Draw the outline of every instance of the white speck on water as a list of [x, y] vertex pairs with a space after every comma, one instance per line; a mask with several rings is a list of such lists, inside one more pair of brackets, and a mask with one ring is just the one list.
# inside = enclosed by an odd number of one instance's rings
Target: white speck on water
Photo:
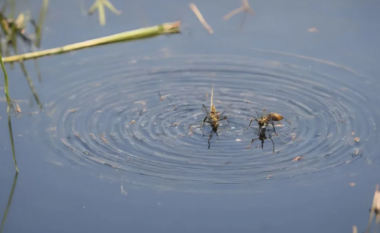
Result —
[[242, 140], [240, 139], [236, 139], [237, 142], [240, 142]]

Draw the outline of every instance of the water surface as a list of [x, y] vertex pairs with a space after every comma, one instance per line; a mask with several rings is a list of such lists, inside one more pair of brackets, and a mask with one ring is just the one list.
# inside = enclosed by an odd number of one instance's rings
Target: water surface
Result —
[[[96, 16], [88, 18], [80, 14], [80, 4], [71, 0], [66, 5], [52, 1], [43, 46], [49, 48], [139, 27], [180, 19], [183, 26], [182, 34], [103, 46], [39, 60], [43, 81], [39, 84], [35, 74], [36, 87], [45, 109], [37, 115], [38, 107], [21, 101], [23, 116], [12, 120], [20, 172], [4, 232], [42, 231], [65, 232], [95, 231], [174, 232], [178, 231], [263, 232], [350, 232], [353, 224], [364, 230], [378, 175], [378, 110], [375, 106], [379, 98], [376, 61], [380, 59], [376, 50], [379, 37], [375, 2], [304, 2], [300, 5], [298, 1], [283, 3], [251, 2], [257, 15], [247, 17], [244, 26], [239, 29], [242, 14], [223, 22], [222, 16], [241, 4], [232, 1], [212, 2], [195, 2], [216, 33], [210, 36], [200, 25], [185, 1], [128, 3], [112, 1], [124, 13], [118, 17], [107, 12], [107, 27], [99, 27]], [[281, 114], [292, 123], [283, 122], [275, 128], [280, 136], [273, 136], [276, 153], [272, 153], [272, 143], [266, 140], [263, 151], [258, 141], [246, 149], [255, 134], [255, 125], [247, 130], [242, 130], [262, 107]], [[213, 136], [209, 150], [207, 142], [208, 127], [204, 138], [198, 125], [204, 116], [201, 110], [202, 103], [209, 107], [209, 95], [214, 83], [214, 102], [218, 110], [225, 111], [231, 123], [222, 122], [219, 137]], [[0, 208], [5, 209], [14, 175], [7, 130], [1, 130], [0, 135], [3, 150], [1, 176]], [[29, 100], [31, 96], [21, 72], [16, 69], [10, 72], [12, 98]], [[1, 102], [1, 128], [7, 129], [5, 103]], [[141, 21], [137, 21], [137, 13], [138, 8], [144, 13]], [[318, 33], [307, 32], [310, 27], [318, 27]], [[33, 71], [34, 62], [27, 62], [28, 70]], [[71, 17], [66, 23], [61, 22], [68, 13]], [[291, 161], [298, 156], [304, 156], [301, 161]], [[78, 9], [77, 13], [69, 11], [69, 6]], [[353, 137], [359, 137], [361, 142], [355, 143]], [[160, 93], [167, 97], [160, 101]], [[324, 13], [315, 13], [318, 8]]]

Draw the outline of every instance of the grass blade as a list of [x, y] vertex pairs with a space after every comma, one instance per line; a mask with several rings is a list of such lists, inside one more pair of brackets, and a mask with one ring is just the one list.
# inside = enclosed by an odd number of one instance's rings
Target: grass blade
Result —
[[43, 25], [45, 20], [45, 17], [47, 12], [49, 1], [50, 0], [44, 0], [40, 12], [39, 18], [38, 25], [36, 33], [36, 38], [35, 45], [38, 49], [40, 46], [41, 38], [43, 29]]
[[24, 61], [20, 61], [20, 63], [21, 69], [28, 82], [30, 88], [34, 96], [34, 97], [40, 108], [41, 109], [42, 109], [42, 105], [39, 99], [37, 92], [36, 92], [34, 87], [33, 82], [29, 76], [27, 72], [26, 68], [23, 62]]
[[0, 233], [2, 233], [9, 209], [10, 208], [13, 197], [14, 192], [17, 181], [18, 176], [18, 172], [16, 172], [11, 190], [8, 200], [8, 202], [5, 210], [4, 213], [0, 228]]
[[10, 108], [12, 108], [11, 97], [10, 99], [9, 92], [9, 82], [7, 73], [3, 62], [1, 54], [0, 55], [0, 61], [4, 76], [4, 89], [6, 97], [7, 103], [8, 122], [8, 124], [10, 139], [12, 148], [12, 152], [14, 163], [15, 168], [17, 173], [18, 173], [17, 161], [16, 160], [15, 153], [15, 149], [14, 145], [12, 129], [11, 125], [10, 112]]
[[34, 59], [35, 63], [35, 67], [37, 72], [39, 84], [40, 83], [42, 82], [42, 78], [38, 63], [37, 59]]
[[104, 7], [102, 3], [100, 2], [99, 1], [98, 7], [99, 15], [99, 19], [100, 23], [102, 26], [106, 24], [105, 13]]
[[94, 3], [89, 10], [88, 13], [91, 14], [95, 11], [96, 8], [98, 8], [99, 2], [99, 0], [95, 1]]
[[122, 13], [116, 9], [112, 4], [112, 3], [107, 0], [103, 0], [103, 4], [113, 12], [114, 14], [119, 15]]
[[180, 21], [175, 21], [177, 22], [165, 23], [163, 24], [145, 28], [142, 28], [130, 31], [119, 33], [113, 35], [90, 40], [77, 43], [56, 48], [39, 51], [18, 55], [3, 58], [3, 62], [11, 62], [27, 60], [45, 56], [52, 55], [60, 54], [72, 51], [86, 48], [96, 46], [128, 40], [131, 40], [144, 38], [151, 37], [163, 34], [176, 33], [180, 32]]
[[9, 82], [8, 77], [3, 61], [1, 53], [0, 54], [0, 59], [1, 67], [3, 71], [4, 79], [4, 89], [7, 102], [8, 107], [8, 111], [9, 113], [9, 108], [10, 108], [12, 104], [11, 101], [9, 94]]

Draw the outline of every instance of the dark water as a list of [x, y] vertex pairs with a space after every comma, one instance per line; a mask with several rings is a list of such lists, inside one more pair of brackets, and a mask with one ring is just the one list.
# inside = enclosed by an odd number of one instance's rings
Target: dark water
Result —
[[[99, 27], [97, 16], [89, 17], [81, 15], [81, 2], [51, 2], [42, 47], [49, 48], [159, 23], [181, 20], [183, 33], [82, 50], [63, 55], [39, 59], [43, 82], [38, 84], [32, 61], [26, 63], [44, 106], [43, 112], [35, 114], [39, 107], [29, 105], [30, 92], [20, 70], [10, 70], [11, 98], [20, 100], [23, 116], [12, 120], [17, 155], [20, 172], [4, 232], [117, 232], [122, 231], [145, 232], [233, 232], [350, 232], [353, 224], [365, 230], [375, 185], [379, 182], [378, 133], [379, 68], [375, 65], [380, 61], [378, 42], [379, 38], [378, 2], [340, 1], [300, 1], [250, 2], [257, 15], [247, 17], [243, 27], [239, 28], [243, 15], [237, 15], [228, 21], [222, 20], [222, 16], [240, 5], [240, 1], [194, 1], [215, 33], [209, 36], [188, 7], [189, 1], [169, 1], [113, 2], [124, 13], [117, 17], [107, 11], [107, 27]], [[0, 102], [1, 129], [0, 210], [5, 210], [14, 175], [6, 118], [6, 103]], [[243, 129], [261, 108], [282, 114], [291, 124], [283, 121], [275, 128], [280, 136], [273, 136], [276, 153], [272, 153], [272, 143], [266, 140], [263, 151], [258, 141], [246, 149], [255, 134], [255, 125], [247, 130]], [[208, 150], [207, 135], [203, 137], [199, 125], [204, 116], [200, 106], [210, 104], [209, 94], [214, 83], [214, 102], [218, 110], [225, 111], [231, 123], [222, 122], [218, 139], [215, 134]], [[32, 2], [30, 7], [37, 13], [39, 3]], [[317, 27], [319, 32], [309, 33], [307, 28]], [[304, 156], [301, 161], [291, 161], [298, 156]], [[354, 137], [359, 137], [361, 142], [354, 142]], [[159, 92], [167, 98], [160, 100]], [[92, 1], [85, 1], [86, 9]], [[211, 129], [204, 127], [206, 134]]]

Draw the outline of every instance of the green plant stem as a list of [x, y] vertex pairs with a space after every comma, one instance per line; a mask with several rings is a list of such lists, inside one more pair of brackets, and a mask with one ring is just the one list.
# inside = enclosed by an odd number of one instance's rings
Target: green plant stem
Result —
[[127, 40], [138, 39], [160, 35], [160, 34], [177, 33], [180, 31], [180, 20], [172, 23], [165, 23], [160, 25], [144, 28], [134, 30], [120, 33], [109, 36], [99, 38], [77, 43], [56, 48], [45, 50], [29, 53], [7, 57], [3, 58], [3, 62], [12, 62], [19, 61], [41, 57], [49, 55], [61, 54], [67, 52], [85, 48], [95, 46], [111, 43]]
[[4, 89], [7, 102], [8, 106], [8, 110], [7, 110], [9, 113], [9, 109], [11, 105], [11, 100], [9, 94], [9, 84], [8, 77], [3, 61], [1, 53], [0, 54], [0, 59], [1, 67], [3, 71], [4, 77]]
[[12, 152], [14, 163], [15, 168], [17, 173], [18, 173], [17, 161], [16, 161], [14, 144], [13, 137], [12, 129], [11, 124], [10, 113], [10, 109], [12, 106], [11, 97], [10, 99], [9, 92], [9, 82], [7, 73], [3, 62], [2, 59], [1, 52], [0, 54], [0, 61], [1, 67], [3, 71], [4, 75], [4, 89], [7, 102], [7, 103], [8, 123], [10, 139], [11, 140]]

